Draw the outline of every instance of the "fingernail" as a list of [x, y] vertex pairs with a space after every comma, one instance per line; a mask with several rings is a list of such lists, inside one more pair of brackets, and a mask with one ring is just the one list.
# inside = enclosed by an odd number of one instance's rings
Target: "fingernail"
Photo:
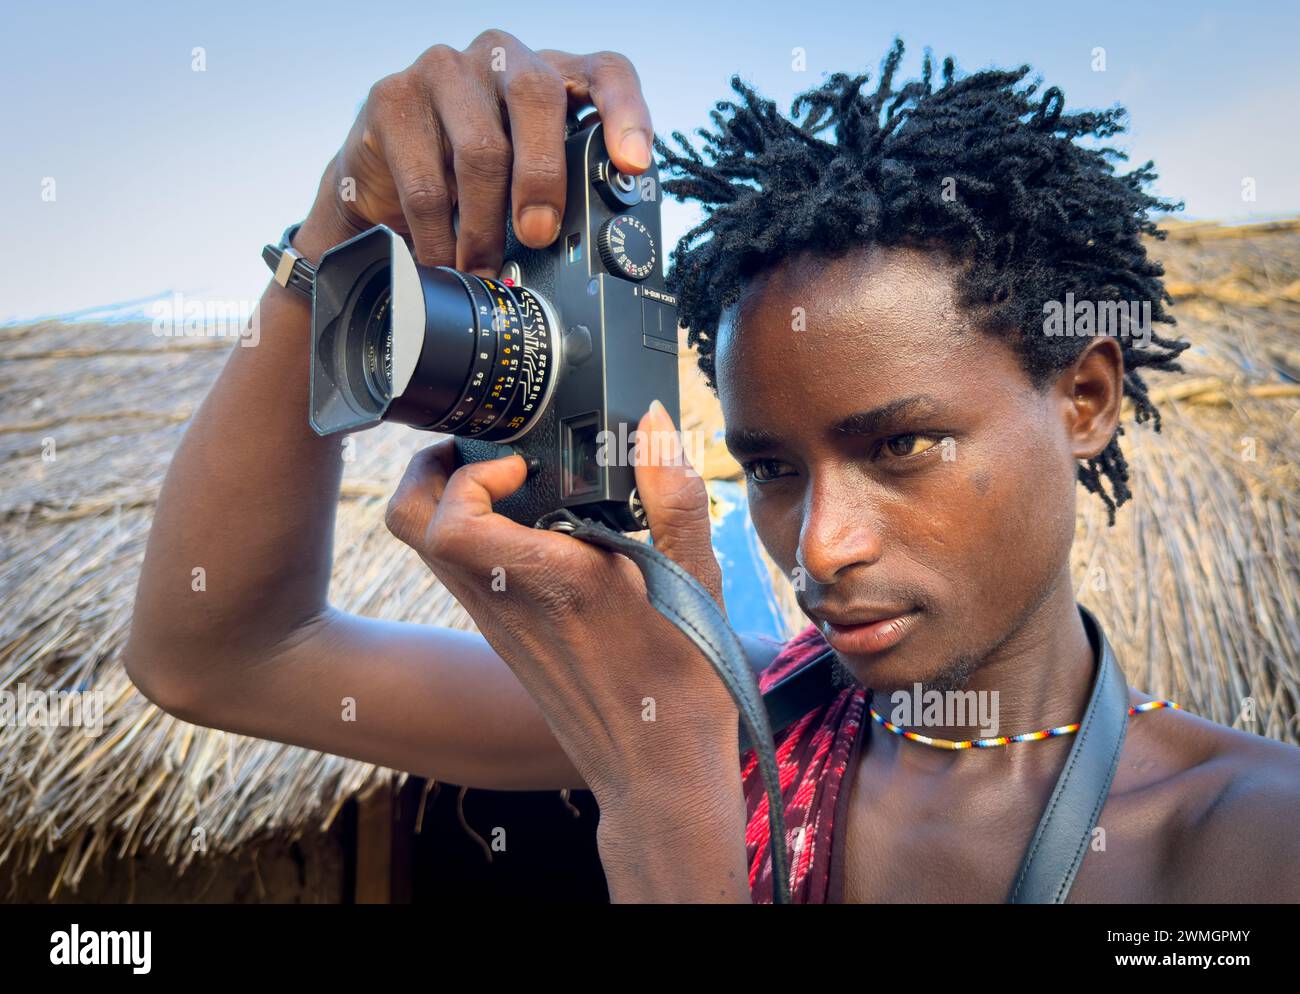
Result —
[[631, 164], [642, 169], [648, 168], [651, 162], [649, 141], [641, 131], [631, 131], [621, 140], [620, 151], [623, 157]]
[[523, 210], [520, 217], [520, 233], [522, 240], [535, 245], [549, 245], [558, 233], [560, 220], [554, 208], [547, 206], [530, 206]]
[[652, 401], [649, 409], [651, 418], [656, 425], [655, 431], [662, 433], [659, 444], [652, 447], [652, 451], [658, 452], [664, 465], [676, 465], [681, 456], [681, 449], [676, 430], [671, 417], [662, 403], [657, 398]]

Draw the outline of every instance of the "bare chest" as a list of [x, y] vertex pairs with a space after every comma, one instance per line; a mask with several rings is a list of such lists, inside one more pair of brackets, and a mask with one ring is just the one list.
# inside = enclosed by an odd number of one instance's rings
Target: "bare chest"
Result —
[[[910, 778], [896, 770], [882, 770], [865, 758], [851, 787], [844, 827], [844, 900], [853, 903], [917, 902], [921, 903], [1006, 902], [1027, 847], [1055, 783], [1055, 777], [1019, 778], [991, 763], [984, 777]], [[1121, 770], [1102, 810], [1067, 902], [1147, 902], [1169, 899], [1180, 883], [1170, 875], [1170, 857], [1193, 802], [1181, 784], [1134, 785], [1138, 778]]]

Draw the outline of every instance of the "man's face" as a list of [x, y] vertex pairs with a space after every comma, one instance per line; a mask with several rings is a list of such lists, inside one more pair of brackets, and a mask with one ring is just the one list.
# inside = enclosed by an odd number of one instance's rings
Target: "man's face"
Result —
[[731, 323], [721, 330], [714, 361], [729, 448], [747, 470], [751, 516], [764, 546], [794, 584], [800, 604], [826, 635], [825, 619], [876, 622], [845, 638], [827, 635], [841, 662], [858, 680], [876, 689], [960, 685], [966, 673], [1013, 634], [1058, 583], [1069, 583], [1068, 556], [1074, 530], [1076, 462], [1066, 427], [1069, 392], [1034, 388], [1009, 343], [977, 330], [955, 302], [952, 263], [915, 250], [870, 248], [827, 260], [805, 252], [749, 284]]

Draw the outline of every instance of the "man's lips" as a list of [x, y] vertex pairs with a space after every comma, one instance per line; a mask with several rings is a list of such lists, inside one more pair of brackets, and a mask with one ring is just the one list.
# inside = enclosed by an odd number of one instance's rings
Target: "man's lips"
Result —
[[846, 616], [834, 621], [814, 614], [826, 640], [836, 651], [851, 655], [858, 654], [863, 655], [883, 652], [897, 645], [919, 622], [920, 612], [914, 609], [892, 610], [863, 612], [858, 616], [865, 620], [854, 620]]

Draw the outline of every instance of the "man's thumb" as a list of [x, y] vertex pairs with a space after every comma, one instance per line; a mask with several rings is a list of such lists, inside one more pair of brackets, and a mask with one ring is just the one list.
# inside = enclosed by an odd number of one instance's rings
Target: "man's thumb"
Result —
[[679, 436], [667, 411], [656, 399], [639, 423], [635, 469], [638, 493], [646, 513], [654, 547], [686, 569], [710, 591], [721, 605], [721, 571], [712, 548], [708, 492], [704, 481], [687, 459]]

